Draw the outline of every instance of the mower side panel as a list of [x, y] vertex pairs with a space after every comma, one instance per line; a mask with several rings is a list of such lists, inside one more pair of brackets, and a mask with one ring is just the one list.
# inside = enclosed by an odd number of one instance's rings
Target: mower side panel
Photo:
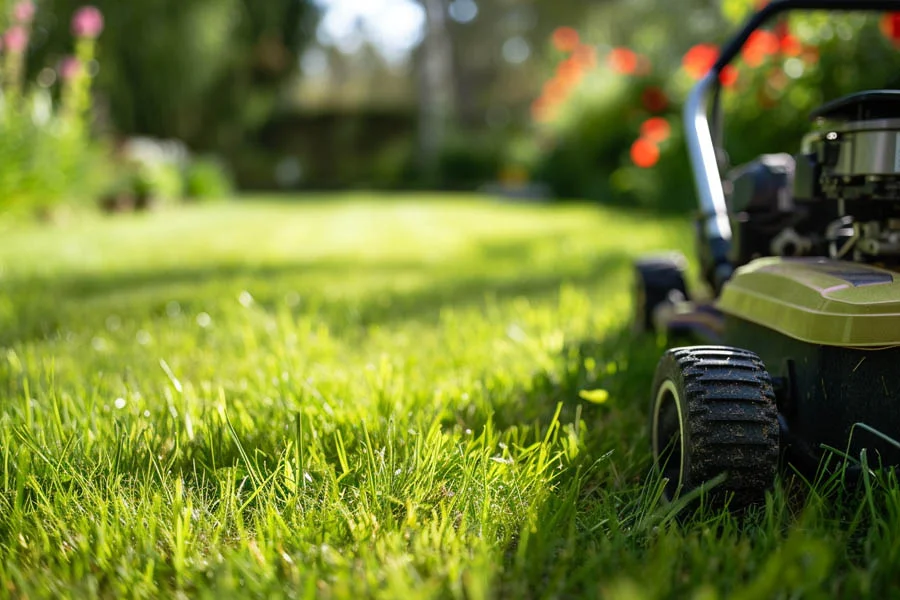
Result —
[[724, 313], [769, 328], [789, 338], [816, 345], [861, 348], [881, 348], [900, 345], [900, 274], [870, 265], [819, 258], [760, 258], [738, 269], [723, 289], [715, 307]]
[[807, 343], [779, 334], [768, 328], [726, 315], [726, 343], [753, 351], [759, 355], [776, 382], [779, 410], [787, 425], [786, 440], [794, 450], [816, 462], [824, 444], [858, 459], [862, 448], [866, 449], [870, 465], [900, 465], [900, 448], [856, 423], [862, 423], [895, 440], [900, 440], [900, 347], [878, 350], [836, 347]]

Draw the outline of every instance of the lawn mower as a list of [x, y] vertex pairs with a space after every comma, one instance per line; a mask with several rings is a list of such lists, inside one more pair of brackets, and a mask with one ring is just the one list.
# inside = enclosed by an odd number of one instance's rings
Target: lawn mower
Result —
[[705, 301], [692, 297], [686, 285], [686, 261], [680, 253], [643, 257], [635, 263], [635, 326], [664, 335], [669, 347], [658, 362], [651, 390], [649, 430], [655, 469], [664, 477], [666, 498], [673, 499], [715, 480], [709, 499], [740, 507], [761, 503], [783, 464], [817, 472], [829, 456], [841, 458], [843, 472], [900, 465], [900, 108], [900, 90], [868, 90], [832, 100], [814, 111], [799, 153], [768, 154], [732, 170], [721, 144], [720, 73], [738, 54], [752, 32], [780, 13], [796, 10], [866, 11], [900, 11], [900, 0], [775, 0], [753, 15], [739, 33], [724, 46], [713, 68], [693, 87], [685, 107], [686, 138], [701, 209], [697, 221], [700, 274], [709, 292]]

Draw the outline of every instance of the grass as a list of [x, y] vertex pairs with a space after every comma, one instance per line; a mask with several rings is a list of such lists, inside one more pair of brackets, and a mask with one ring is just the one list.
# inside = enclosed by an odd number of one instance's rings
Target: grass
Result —
[[[508, 205], [477, 198], [401, 198], [350, 196], [294, 202], [262, 198], [138, 217], [86, 218], [62, 227], [0, 226], [0, 592], [11, 597], [484, 597], [737, 598], [894, 596], [900, 551], [900, 489], [893, 477], [872, 472], [861, 491], [844, 490], [839, 482], [784, 479], [762, 508], [741, 517], [703, 507], [684, 517], [660, 500], [661, 483], [651, 477], [644, 422], [649, 381], [661, 349], [655, 340], [635, 339], [627, 332], [629, 260], [647, 250], [692, 247], [689, 224], [578, 205], [559, 207]], [[607, 390], [604, 402], [584, 400], [580, 391]]]

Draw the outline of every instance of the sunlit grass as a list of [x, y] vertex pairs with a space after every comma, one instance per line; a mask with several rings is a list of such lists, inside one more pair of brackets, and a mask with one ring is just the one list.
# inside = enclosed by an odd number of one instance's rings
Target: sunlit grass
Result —
[[[628, 331], [630, 259], [647, 250], [692, 247], [688, 220], [660, 220], [582, 205], [557, 207], [502, 204], [483, 198], [351, 197], [290, 201], [263, 198], [136, 217], [84, 218], [60, 228], [0, 224], [0, 487], [0, 593], [16, 596], [171, 596], [409, 597], [670, 596], [738, 597], [891, 595], [900, 553], [900, 489], [890, 477], [872, 476], [867, 494], [844, 493], [837, 482], [780, 486], [769, 505], [741, 519], [704, 510], [680, 521], [659, 499], [660, 483], [648, 477], [649, 458], [644, 426], [647, 388], [660, 350], [654, 340], [633, 340]], [[587, 402], [579, 391], [608, 390], [603, 403]]]

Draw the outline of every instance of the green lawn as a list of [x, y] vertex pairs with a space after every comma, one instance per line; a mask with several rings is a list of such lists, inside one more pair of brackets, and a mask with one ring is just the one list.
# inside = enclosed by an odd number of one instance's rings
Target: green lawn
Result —
[[[560, 207], [501, 204], [488, 199], [348, 196], [294, 202], [262, 199], [118, 218], [85, 217], [63, 226], [0, 225], [0, 594], [13, 596], [202, 597], [607, 597], [771, 598], [897, 595], [900, 558], [900, 485], [876, 475], [867, 494], [780, 484], [767, 506], [740, 519], [704, 509], [680, 519], [660, 499], [660, 482], [651, 477], [644, 421], [649, 381], [660, 351], [655, 340], [634, 340], [628, 331], [630, 259], [643, 251], [692, 246], [687, 220], [664, 221], [580, 204]], [[581, 399], [583, 390], [607, 390], [605, 403]]]

